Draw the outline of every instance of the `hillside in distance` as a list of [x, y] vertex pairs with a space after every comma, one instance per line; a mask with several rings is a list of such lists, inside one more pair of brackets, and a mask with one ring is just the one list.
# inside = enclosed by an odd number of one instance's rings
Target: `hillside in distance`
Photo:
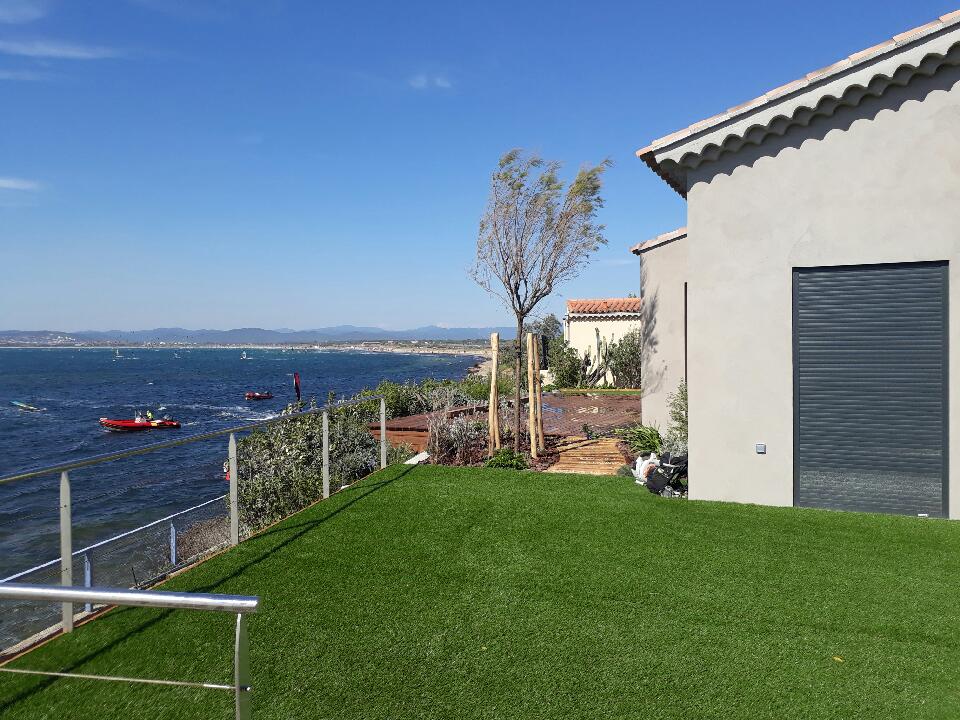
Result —
[[263, 345], [379, 341], [462, 341], [487, 339], [492, 332], [499, 332], [502, 339], [513, 339], [516, 330], [507, 327], [459, 328], [428, 326], [406, 330], [388, 330], [372, 327], [342, 325], [308, 330], [241, 328], [225, 330], [170, 328], [159, 328], [144, 330], [74, 331], [70, 332], [46, 330], [29, 331], [15, 330], [0, 330], [0, 345], [20, 345], [57, 346], [83, 344], [151, 344], [244, 345]]

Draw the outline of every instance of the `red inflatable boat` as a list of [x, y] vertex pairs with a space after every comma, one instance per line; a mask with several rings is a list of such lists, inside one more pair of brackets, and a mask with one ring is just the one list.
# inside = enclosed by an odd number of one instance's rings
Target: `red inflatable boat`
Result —
[[116, 432], [131, 432], [162, 428], [180, 428], [180, 423], [176, 421], [167, 419], [149, 420], [135, 420], [100, 418], [99, 422], [105, 429]]
[[250, 400], [268, 400], [273, 398], [272, 393], [268, 392], [257, 392], [249, 391], [245, 393], [245, 399], [249, 401]]

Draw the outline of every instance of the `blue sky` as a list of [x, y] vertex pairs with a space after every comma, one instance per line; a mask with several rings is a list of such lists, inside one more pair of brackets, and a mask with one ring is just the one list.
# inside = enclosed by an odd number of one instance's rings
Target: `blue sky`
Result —
[[491, 172], [501, 152], [519, 145], [563, 162], [571, 174], [582, 163], [611, 158], [602, 216], [609, 242], [583, 273], [541, 307], [560, 314], [566, 298], [622, 295], [637, 291], [638, 268], [628, 246], [685, 223], [685, 203], [633, 156], [636, 149], [659, 137], [956, 8], [951, 2], [875, 0], [794, 3], [740, 2], [320, 2], [305, 0], [0, 0], [0, 329], [79, 329], [253, 326], [307, 328], [345, 323], [400, 328], [434, 323], [461, 326], [509, 324], [510, 314], [467, 278]]

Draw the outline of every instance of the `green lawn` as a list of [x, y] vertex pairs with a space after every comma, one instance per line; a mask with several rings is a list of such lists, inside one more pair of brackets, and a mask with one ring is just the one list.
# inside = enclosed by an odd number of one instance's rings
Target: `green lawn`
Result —
[[[960, 524], [943, 521], [680, 501], [654, 497], [625, 479], [420, 467], [392, 467], [168, 583], [168, 588], [262, 595], [262, 612], [250, 624], [255, 695], [254, 718], [265, 718], [707, 718], [878, 718], [957, 717], [960, 705]], [[226, 682], [231, 678], [231, 617], [200, 613], [126, 609], [113, 612], [19, 661], [22, 667]], [[231, 718], [231, 696], [226, 693], [0, 675], [0, 718]]]

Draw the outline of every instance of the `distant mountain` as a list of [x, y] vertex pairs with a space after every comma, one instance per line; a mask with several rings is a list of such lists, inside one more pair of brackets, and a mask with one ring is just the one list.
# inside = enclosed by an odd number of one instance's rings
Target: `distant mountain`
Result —
[[388, 330], [372, 327], [342, 325], [338, 326], [298, 331], [289, 329], [273, 330], [258, 328], [242, 328], [227, 330], [168, 328], [128, 331], [121, 330], [68, 332], [43, 330], [35, 331], [0, 331], [0, 344], [60, 345], [126, 343], [135, 344], [148, 343], [239, 344], [301, 344], [305, 343], [383, 341], [387, 340], [458, 341], [488, 338], [492, 332], [498, 332], [503, 339], [513, 339], [516, 330], [507, 327], [463, 328], [449, 328], [429, 326], [406, 330]]

